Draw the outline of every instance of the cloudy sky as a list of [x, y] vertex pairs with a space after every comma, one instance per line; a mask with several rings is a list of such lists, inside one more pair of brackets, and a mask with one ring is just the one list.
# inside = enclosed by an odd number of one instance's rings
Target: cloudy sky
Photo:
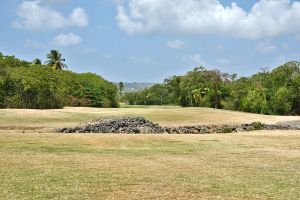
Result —
[[182, 74], [200, 65], [212, 69], [218, 69], [225, 72], [236, 72], [242, 75], [249, 75], [265, 67], [272, 68], [287, 61], [294, 60], [300, 60], [300, 1], [281, 0], [183, 0], [27, 0], [0, 0], [0, 51], [6, 55], [15, 55], [20, 58], [30, 60], [41, 58], [44, 62], [46, 53], [51, 49], [57, 49], [62, 52], [70, 69], [79, 72], [94, 72], [111, 81], [161, 82], [169, 76]]

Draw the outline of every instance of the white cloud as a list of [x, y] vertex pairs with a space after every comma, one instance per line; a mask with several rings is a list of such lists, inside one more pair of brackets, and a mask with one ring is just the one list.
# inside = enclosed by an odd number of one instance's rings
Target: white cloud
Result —
[[61, 34], [55, 37], [54, 39], [54, 43], [60, 46], [68, 46], [75, 45], [79, 44], [82, 40], [81, 37], [72, 33], [67, 33], [69, 34]]
[[174, 41], [169, 41], [167, 42], [167, 46], [170, 48], [178, 49], [183, 47], [184, 46], [184, 42], [180, 40], [172, 40]]
[[30, 30], [47, 30], [63, 28], [70, 26], [83, 27], [88, 25], [88, 16], [85, 11], [85, 10], [79, 7], [74, 9], [69, 17], [64, 17], [61, 13], [49, 6], [43, 4], [38, 0], [33, 1], [23, 1], [19, 6], [16, 13], [18, 17], [13, 23], [14, 27]]
[[190, 54], [192, 55], [187, 55], [182, 57], [181, 60], [183, 62], [189, 65], [198, 66], [198, 65], [209, 66], [204, 60], [203, 62], [202, 55], [200, 54]]
[[78, 7], [74, 9], [69, 18], [70, 22], [70, 24], [78, 27], [84, 27], [88, 25], [88, 16], [84, 9], [83, 9], [79, 7]]
[[260, 0], [253, 5], [251, 11], [247, 12], [235, 3], [225, 7], [221, 4], [219, 0], [134, 0], [129, 0], [117, 6], [117, 14], [116, 19], [119, 26], [122, 30], [130, 34], [172, 33], [187, 34], [215, 34], [254, 39], [256, 38], [273, 37], [285, 34], [300, 34], [300, 2], [287, 0]]
[[34, 40], [27, 40], [24, 45], [26, 48], [37, 49], [44, 48], [46, 45], [44, 43]]
[[274, 52], [277, 50], [277, 46], [272, 44], [269, 43], [271, 42], [265, 41], [264, 42], [260, 42], [256, 47], [256, 51], [263, 54], [266, 54]]

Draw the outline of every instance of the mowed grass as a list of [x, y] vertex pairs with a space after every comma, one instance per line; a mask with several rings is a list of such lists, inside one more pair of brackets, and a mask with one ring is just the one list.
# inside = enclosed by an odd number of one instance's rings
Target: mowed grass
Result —
[[12, 109], [0, 110], [0, 199], [6, 200], [17, 199], [252, 199], [300, 199], [300, 131], [262, 131], [236, 134], [186, 135], [133, 135], [77, 134], [59, 134], [52, 132], [55, 128], [75, 125], [79, 123], [107, 116], [143, 116], [162, 125], [171, 126], [198, 124], [229, 124], [259, 121], [267, 123], [274, 123], [288, 121], [299, 121], [299, 117], [268, 116], [203, 108], [190, 108], [149, 106], [151, 107], [132, 107], [116, 109], [76, 108], [67, 108], [60, 110], [18, 110]]
[[75, 135], [47, 133], [30, 133], [20, 134], [14, 133], [0, 134], [0, 199], [145, 199], [300, 199], [300, 132], [285, 131], [285, 132], [274, 131], [272, 132], [257, 132], [241, 134], [199, 135], [98, 135], [94, 134], [86, 135], [75, 134]]

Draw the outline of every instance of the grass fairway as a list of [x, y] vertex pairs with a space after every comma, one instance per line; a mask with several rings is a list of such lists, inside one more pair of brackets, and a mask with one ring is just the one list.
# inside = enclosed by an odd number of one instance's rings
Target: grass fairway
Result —
[[[237, 134], [185, 135], [134, 135], [64, 134], [46, 133], [47, 129], [68, 125], [72, 125], [101, 116], [122, 115], [142, 115], [162, 124], [169, 125], [196, 123], [201, 124], [219, 122], [235, 123], [239, 120], [244, 121], [266, 121], [275, 123], [282, 121], [298, 120], [298, 117], [265, 116], [243, 113], [206, 109], [186, 109], [175, 107], [143, 107], [139, 108], [105, 109], [69, 108], [62, 110], [41, 111], [33, 110], [0, 110], [0, 199], [6, 200], [17, 199], [250, 199], [300, 199], [300, 131], [261, 131]], [[38, 133], [41, 129], [44, 133]]]
[[110, 108], [106, 109], [94, 108], [73, 108], [69, 107], [64, 109], [54, 110], [35, 110], [13, 109], [8, 109], [0, 110], [0, 130], [37, 130], [41, 131], [42, 129], [48, 132], [59, 127], [73, 126], [79, 123], [88, 121], [99, 117], [116, 116], [142, 116], [163, 126], [197, 125], [204, 124], [232, 124], [249, 123], [259, 121], [270, 124], [287, 121], [293, 121], [300, 122], [300, 116], [281, 116], [263, 115], [231, 111], [211, 109], [212, 108], [186, 108], [171, 106], [140, 106], [138, 107], [132, 106], [125, 108]]

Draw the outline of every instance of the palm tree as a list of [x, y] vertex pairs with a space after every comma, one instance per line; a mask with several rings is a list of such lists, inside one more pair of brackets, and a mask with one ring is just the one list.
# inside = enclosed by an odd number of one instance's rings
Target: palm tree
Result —
[[123, 82], [119, 82], [118, 86], [119, 90], [119, 93], [122, 94], [122, 92], [124, 89], [124, 83]]
[[33, 60], [32, 63], [34, 65], [41, 65], [42, 63], [42, 61], [38, 58], [37, 58]]
[[63, 58], [62, 59], [62, 54], [57, 50], [51, 50], [47, 55], [48, 60], [46, 62], [47, 65], [53, 67], [51, 68], [62, 70], [60, 69], [67, 68], [67, 65], [64, 63], [62, 63], [66, 60]]

